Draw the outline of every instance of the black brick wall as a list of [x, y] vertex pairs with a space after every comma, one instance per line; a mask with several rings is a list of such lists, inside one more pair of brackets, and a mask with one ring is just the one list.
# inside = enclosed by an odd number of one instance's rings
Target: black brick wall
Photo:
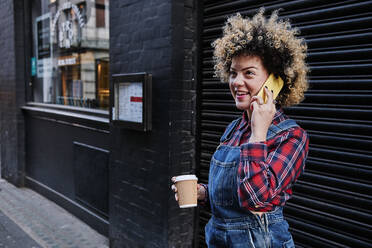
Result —
[[191, 247], [193, 243], [194, 220], [195, 209], [181, 210], [177, 206], [170, 188], [170, 176], [178, 174], [195, 172], [195, 91], [196, 87], [195, 76], [196, 51], [194, 42], [195, 30], [193, 17], [195, 10], [194, 1], [169, 0], [139, 1], [110, 1], [110, 46], [111, 74], [147, 71], [153, 75], [153, 119], [153, 130], [147, 133], [111, 127], [110, 188], [110, 237], [111, 247]]
[[[173, 72], [172, 76], [173, 80], [170, 86], [170, 145], [169, 149], [170, 155], [170, 171], [172, 175], [195, 173], [196, 166], [195, 151], [195, 146], [196, 142], [195, 138], [196, 128], [195, 122], [196, 110], [197, 66], [197, 34], [196, 30], [197, 22], [197, 1], [174, 1], [172, 15], [172, 24], [175, 30], [180, 31], [173, 35], [172, 44], [173, 54], [172, 58]], [[171, 194], [169, 206], [169, 247], [192, 247], [195, 238], [194, 233], [196, 229], [195, 214], [195, 209], [181, 209], [175, 204], [173, 195]]]
[[24, 11], [24, 4], [28, 5], [27, 1], [22, 1], [0, 0], [0, 52], [2, 59], [0, 66], [0, 160], [0, 164], [2, 177], [19, 186], [23, 185], [24, 167], [24, 121], [20, 107], [25, 104], [25, 78], [27, 67], [25, 60], [26, 41], [25, 22], [27, 15]]

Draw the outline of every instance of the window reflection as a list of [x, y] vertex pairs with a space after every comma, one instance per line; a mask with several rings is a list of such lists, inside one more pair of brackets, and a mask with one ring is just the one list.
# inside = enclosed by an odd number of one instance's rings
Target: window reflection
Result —
[[108, 13], [109, 0], [101, 0], [71, 1], [65, 0], [35, 0], [33, 4], [32, 16], [34, 27], [33, 31], [35, 44], [33, 53], [36, 60], [36, 72], [33, 76], [33, 101], [89, 108], [98, 108], [107, 109], [109, 102], [109, 38]]

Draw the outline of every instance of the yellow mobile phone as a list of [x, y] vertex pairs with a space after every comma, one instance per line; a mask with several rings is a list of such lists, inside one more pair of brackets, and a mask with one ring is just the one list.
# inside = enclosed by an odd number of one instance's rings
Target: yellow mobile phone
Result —
[[265, 104], [267, 102], [267, 98], [265, 93], [264, 92], [264, 87], [267, 86], [267, 88], [271, 91], [273, 91], [273, 99], [277, 99], [276, 98], [278, 95], [284, 84], [283, 79], [282, 81], [281, 77], [276, 78], [274, 75], [275, 74], [270, 74], [268, 78], [265, 82], [260, 90], [257, 95], [257, 96], [261, 96], [261, 97], [264, 101]]

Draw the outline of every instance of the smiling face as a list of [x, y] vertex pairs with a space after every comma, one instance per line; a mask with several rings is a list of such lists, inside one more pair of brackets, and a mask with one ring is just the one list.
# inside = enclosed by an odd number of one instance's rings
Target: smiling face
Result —
[[269, 75], [268, 72], [264, 66], [260, 57], [253, 55], [254, 56], [246, 55], [241, 55], [232, 58], [232, 62], [230, 67], [229, 80], [229, 85], [233, 98], [235, 99], [236, 107], [241, 110], [249, 110], [250, 105], [252, 97], [256, 95], [259, 91]]

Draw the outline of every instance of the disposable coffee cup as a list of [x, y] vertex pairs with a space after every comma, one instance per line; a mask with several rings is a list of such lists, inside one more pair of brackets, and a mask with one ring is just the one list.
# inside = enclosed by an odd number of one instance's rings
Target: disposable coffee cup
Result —
[[182, 208], [196, 207], [197, 205], [197, 177], [194, 175], [184, 175], [180, 176], [177, 176], [175, 180], [175, 184], [177, 188], [178, 199], [179, 207]]

